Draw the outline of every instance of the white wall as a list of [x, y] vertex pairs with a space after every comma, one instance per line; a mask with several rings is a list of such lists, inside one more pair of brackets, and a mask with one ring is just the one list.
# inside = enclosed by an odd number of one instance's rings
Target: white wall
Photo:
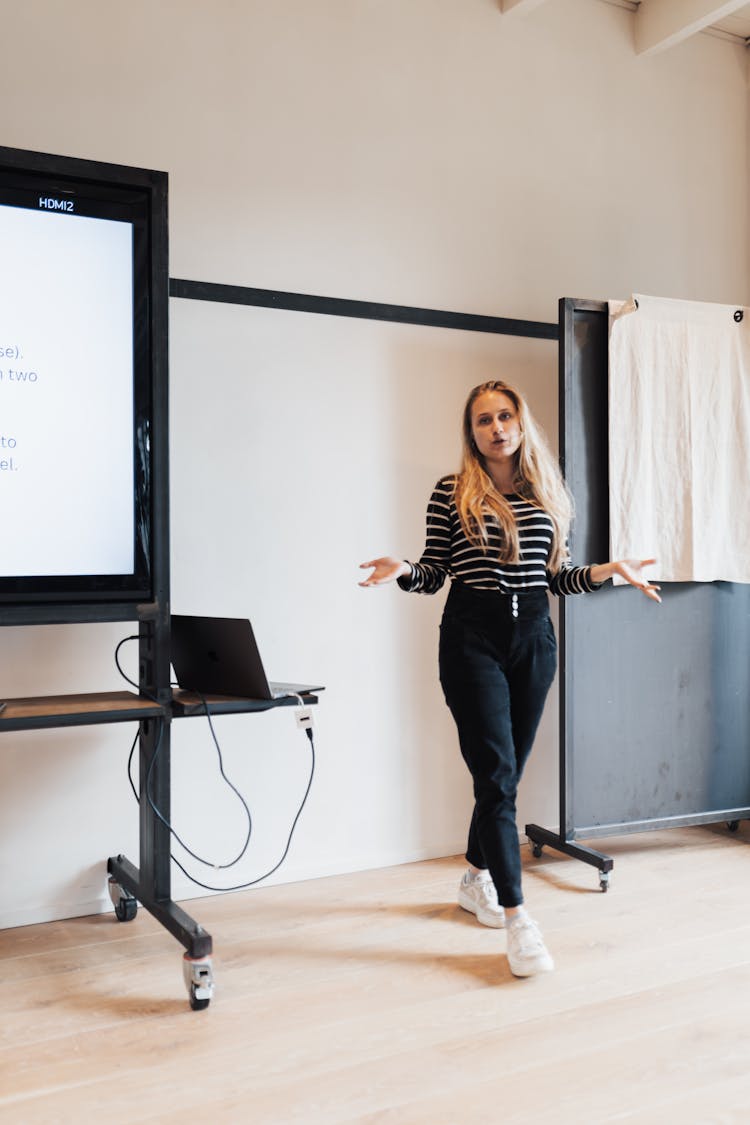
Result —
[[[504, 19], [493, 0], [243, 0], [136, 0], [123, 9], [86, 0], [59, 4], [30, 0], [3, 13], [4, 62], [0, 72], [0, 143], [160, 169], [170, 172], [171, 276], [552, 321], [559, 296], [623, 296], [633, 290], [728, 303], [749, 302], [746, 53], [732, 44], [703, 34], [667, 53], [639, 59], [633, 51], [631, 13], [597, 0], [551, 0], [524, 18]], [[556, 422], [556, 353], [552, 343], [175, 301], [171, 304], [173, 603], [175, 611], [252, 616], [274, 678], [319, 678], [328, 685], [317, 712], [318, 776], [294, 846], [277, 879], [302, 878], [462, 850], [470, 790], [436, 681], [436, 629], [442, 600], [357, 588], [357, 562], [386, 550], [415, 556], [421, 548], [424, 502], [436, 475], [455, 466], [459, 407], [472, 383], [498, 373], [518, 379], [551, 434]], [[104, 859], [120, 850], [137, 860], [136, 812], [124, 774], [133, 727], [129, 725], [4, 736], [0, 766], [0, 925], [84, 913], [104, 907]], [[222, 885], [251, 878], [278, 857], [307, 773], [307, 744], [286, 712], [226, 718], [217, 724], [229, 774], [249, 796], [258, 831], [251, 852]], [[0, 677], [3, 696], [120, 688], [110, 653], [128, 628], [106, 625], [2, 630]], [[174, 727], [175, 822], [197, 849], [223, 861], [243, 834], [238, 807], [220, 790], [206, 726], [196, 719]], [[553, 694], [523, 788], [519, 820], [556, 824], [556, 732]], [[176, 895], [196, 893], [178, 872]]]

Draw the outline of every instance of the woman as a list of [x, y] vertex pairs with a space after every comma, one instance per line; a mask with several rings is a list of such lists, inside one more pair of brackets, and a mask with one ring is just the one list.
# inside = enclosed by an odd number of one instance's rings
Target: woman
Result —
[[463, 413], [463, 453], [461, 471], [438, 481], [428, 506], [426, 547], [418, 564], [385, 556], [360, 565], [373, 571], [360, 585], [377, 586], [396, 580], [403, 590], [434, 594], [450, 575], [452, 581], [440, 628], [440, 683], [458, 729], [461, 751], [473, 778], [475, 802], [466, 855], [468, 866], [460, 884], [458, 902], [484, 925], [507, 928], [507, 953], [512, 974], [525, 977], [554, 967], [538, 928], [523, 905], [519, 838], [516, 823], [516, 792], [556, 669], [556, 641], [549, 616], [548, 591], [560, 596], [593, 591], [616, 574], [659, 603], [658, 586], [651, 585], [642, 572], [656, 560], [627, 560], [573, 568], [566, 547], [573, 506], [556, 462], [520, 393], [502, 381], [491, 381], [472, 389]]

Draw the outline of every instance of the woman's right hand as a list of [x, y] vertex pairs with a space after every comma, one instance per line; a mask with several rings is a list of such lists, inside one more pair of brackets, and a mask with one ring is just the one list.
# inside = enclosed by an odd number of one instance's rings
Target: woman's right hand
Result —
[[360, 569], [366, 569], [373, 568], [372, 573], [358, 585], [365, 587], [388, 583], [411, 573], [410, 563], [391, 557], [383, 557], [360, 564]]

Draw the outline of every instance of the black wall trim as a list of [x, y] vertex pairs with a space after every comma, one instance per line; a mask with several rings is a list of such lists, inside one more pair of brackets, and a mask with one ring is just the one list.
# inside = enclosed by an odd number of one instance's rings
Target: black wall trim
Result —
[[282, 309], [287, 310], [429, 326], [555, 340], [559, 337], [558, 324], [410, 307], [253, 288], [171, 278], [169, 289], [170, 297]]

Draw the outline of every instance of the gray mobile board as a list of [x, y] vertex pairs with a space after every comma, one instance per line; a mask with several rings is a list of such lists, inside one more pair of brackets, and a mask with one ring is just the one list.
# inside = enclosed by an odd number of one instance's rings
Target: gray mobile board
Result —
[[[750, 585], [716, 582], [663, 584], [661, 606], [631, 588], [607, 585], [596, 593], [560, 599], [560, 827], [558, 832], [527, 824], [526, 832], [538, 857], [544, 844], [599, 868], [601, 889], [607, 890], [612, 858], [575, 842], [634, 832], [725, 821], [731, 830], [750, 815]], [[560, 451], [566, 477], [577, 507], [570, 548], [574, 563], [599, 562], [609, 559], [608, 462], [608, 312], [606, 302], [563, 299], [560, 303]]]

